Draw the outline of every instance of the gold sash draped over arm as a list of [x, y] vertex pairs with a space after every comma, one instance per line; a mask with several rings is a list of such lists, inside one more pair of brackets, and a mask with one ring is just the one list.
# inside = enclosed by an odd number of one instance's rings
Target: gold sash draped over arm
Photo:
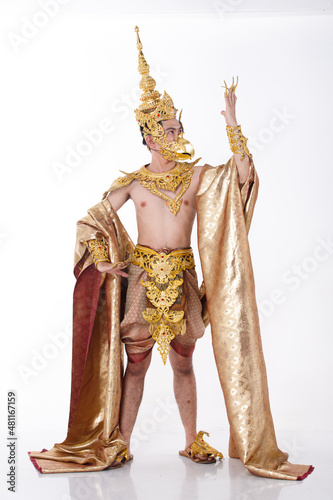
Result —
[[[91, 471], [102, 470], [111, 465], [126, 449], [127, 445], [121, 435], [118, 427], [123, 371], [123, 347], [120, 340], [121, 276], [101, 273], [96, 269], [84, 242], [90, 239], [103, 239], [108, 247], [110, 262], [126, 261], [131, 255], [135, 247], [107, 198], [88, 210], [88, 215], [77, 223], [77, 236], [75, 252], [75, 266], [74, 271], [77, 281], [74, 293], [72, 373], [70, 412], [67, 438], [61, 443], [56, 443], [52, 449], [39, 452], [33, 451], [29, 453], [31, 461], [39, 471], [45, 473]], [[91, 324], [89, 337], [86, 328], [87, 323]], [[75, 303], [76, 293], [79, 299]], [[97, 298], [90, 301], [90, 296]]]
[[[206, 326], [210, 320], [214, 354], [225, 400], [230, 428], [229, 456], [239, 458], [251, 473], [261, 476], [280, 479], [302, 480], [313, 470], [312, 466], [289, 464], [287, 454], [278, 449], [270, 408], [265, 364], [262, 349], [252, 266], [247, 234], [251, 223], [259, 185], [257, 174], [252, 163], [247, 181], [240, 188], [236, 164], [233, 157], [225, 164], [215, 168], [205, 165], [202, 172], [197, 197], [199, 250], [204, 280], [201, 292], [204, 309], [203, 314]], [[120, 340], [121, 296], [122, 277], [98, 272], [84, 241], [101, 238], [107, 246], [111, 263], [127, 261], [133, 253], [134, 245], [107, 198], [88, 210], [88, 215], [78, 222], [74, 272], [77, 279], [74, 291], [72, 374], [70, 411], [66, 439], [49, 450], [29, 452], [31, 461], [39, 471], [45, 473], [94, 471], [106, 469], [126, 451], [126, 443], [119, 432], [119, 417], [123, 372], [123, 348]]]
[[271, 478], [295, 480], [304, 478], [313, 470], [312, 466], [291, 464], [287, 460], [289, 455], [281, 451], [277, 445], [270, 407], [265, 363], [263, 354], [255, 292], [255, 286], [248, 239], [248, 234], [257, 197], [259, 182], [255, 168], [252, 162], [247, 180], [240, 188], [236, 164], [233, 157], [225, 164], [214, 168], [208, 165], [203, 166], [196, 200], [198, 215], [198, 243], [203, 275], [209, 319], [211, 326], [213, 349], [230, 425], [229, 457], [239, 458], [250, 472], [257, 475]]

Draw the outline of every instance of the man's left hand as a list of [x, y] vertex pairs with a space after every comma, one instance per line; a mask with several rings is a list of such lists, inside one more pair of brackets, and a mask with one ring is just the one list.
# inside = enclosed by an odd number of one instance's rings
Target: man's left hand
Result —
[[226, 95], [225, 98], [225, 103], [226, 109], [221, 111], [221, 113], [224, 117], [226, 121], [226, 124], [230, 126], [235, 127], [239, 124], [237, 124], [236, 115], [236, 103], [237, 97], [234, 91], [232, 90], [228, 90]]

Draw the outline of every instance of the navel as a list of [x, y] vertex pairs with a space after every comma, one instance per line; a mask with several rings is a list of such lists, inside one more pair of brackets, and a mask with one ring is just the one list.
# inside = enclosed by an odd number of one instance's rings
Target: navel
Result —
[[141, 202], [141, 207], [144, 207], [148, 204], [144, 201]]
[[189, 202], [186, 200], [184, 200], [184, 205], [189, 205]]

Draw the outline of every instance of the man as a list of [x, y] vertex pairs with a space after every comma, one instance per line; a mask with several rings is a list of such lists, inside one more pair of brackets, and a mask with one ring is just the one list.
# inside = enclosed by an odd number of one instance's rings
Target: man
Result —
[[[156, 250], [163, 249], [188, 249], [191, 245], [191, 234], [196, 212], [196, 202], [195, 198], [198, 188], [200, 175], [202, 167], [194, 166], [189, 186], [183, 196], [182, 203], [177, 213], [173, 214], [166, 206], [164, 199], [152, 193], [140, 184], [139, 180], [135, 179], [129, 184], [108, 193], [108, 199], [116, 212], [130, 199], [134, 202], [136, 212], [138, 228], [138, 242], [140, 246], [149, 247]], [[169, 357], [174, 373], [174, 390], [186, 436], [185, 448], [188, 452], [197, 435], [196, 424], [196, 386], [192, 363], [192, 350], [184, 355], [178, 354], [181, 350], [176, 347], [169, 352]], [[121, 407], [120, 426], [120, 431], [126, 442], [130, 444], [130, 439], [143, 393], [144, 379], [151, 360], [151, 345], [148, 345], [143, 360], [141, 353], [132, 353], [125, 374]], [[160, 175], [173, 171], [176, 165], [176, 161], [165, 158], [160, 152], [162, 146], [154, 141], [153, 135], [148, 134], [144, 139], [152, 155], [150, 164], [144, 167], [149, 172]], [[160, 121], [168, 142], [174, 142], [182, 133], [182, 124], [175, 118]], [[226, 108], [222, 113], [230, 127], [238, 127], [235, 112], [236, 97], [233, 89], [225, 96]], [[235, 153], [235, 158], [241, 186], [245, 182], [248, 176], [250, 164], [250, 159], [247, 155], [242, 162], [240, 153]], [[99, 271], [128, 277], [127, 273], [123, 271], [124, 265], [114, 266], [110, 263], [101, 261], [96, 264]], [[192, 336], [195, 340], [203, 335], [205, 327], [203, 321], [197, 320], [193, 328]], [[147, 325], [142, 324], [141, 342], [145, 341], [142, 337], [151, 338]], [[193, 273], [195, 280], [191, 287], [196, 286], [197, 300], [199, 304], [199, 290], [196, 285], [196, 277]], [[173, 194], [172, 199], [176, 198], [181, 189], [180, 184]], [[208, 462], [198, 454], [196, 461]], [[186, 335], [179, 335], [179, 341], [186, 341]], [[170, 192], [165, 189], [159, 190], [170, 197]], [[129, 347], [133, 351], [133, 339]], [[177, 346], [177, 337], [172, 345]], [[130, 263], [131, 269], [136, 265]], [[183, 271], [189, 274], [190, 270]], [[215, 461], [212, 457], [209, 461]], [[189, 316], [187, 323], [191, 320]], [[142, 315], [142, 311], [137, 311]]]
[[[179, 209], [171, 211], [166, 205], [165, 199], [150, 191], [140, 183], [140, 177], [135, 177], [129, 184], [119, 187], [116, 181], [107, 198], [116, 212], [130, 199], [134, 202], [138, 228], [138, 244], [142, 247], [148, 247], [157, 251], [162, 250], [189, 249], [191, 245], [191, 234], [196, 212], [196, 196], [202, 167], [196, 166], [190, 169], [189, 185], [182, 197]], [[176, 336], [171, 342], [172, 348], [169, 355], [174, 374], [174, 390], [185, 432], [186, 442], [183, 454], [192, 458], [189, 454], [191, 445], [197, 437], [196, 422], [196, 385], [192, 362], [192, 356], [195, 340], [203, 335], [205, 327], [202, 318], [195, 270], [186, 269], [183, 274], [191, 275], [186, 279], [187, 285], [193, 289], [192, 308], [187, 315], [187, 326], [185, 334]], [[148, 323], [142, 317], [143, 311], [137, 310], [139, 317], [134, 327], [135, 333], [127, 332], [132, 329], [133, 315], [132, 311], [128, 312], [129, 320], [123, 320], [122, 325], [124, 332], [123, 337], [129, 356], [124, 382], [122, 397], [120, 421], [120, 431], [126, 442], [129, 443], [143, 393], [144, 379], [151, 360], [153, 340], [148, 328]], [[146, 127], [143, 141], [151, 153], [151, 162], [143, 168], [145, 174], [155, 174], [161, 179], [167, 173], [173, 173], [177, 165], [176, 161], [171, 159], [172, 153], [161, 154], [162, 146], [151, 133], [151, 129]], [[139, 70], [143, 76], [143, 87], [145, 91], [142, 97], [142, 109], [137, 111], [138, 122], [145, 119], [145, 114], [151, 108], [158, 109], [162, 116], [160, 95], [155, 92], [155, 83], [147, 74], [147, 65], [142, 53], [142, 46], [138, 35], [139, 61]], [[166, 142], [175, 143], [183, 133], [182, 123], [174, 117], [156, 122], [162, 125]], [[234, 84], [229, 93], [226, 88], [226, 111], [222, 111], [228, 127], [238, 128], [235, 111], [236, 100]], [[234, 153], [240, 184], [244, 184], [249, 174], [250, 158], [239, 153]], [[123, 270], [124, 265], [114, 266], [110, 263], [101, 260], [95, 265], [99, 271], [129, 277]], [[180, 183], [173, 193], [166, 189], [158, 190], [174, 200], [183, 188]], [[194, 461], [207, 463], [207, 458], [197, 454]], [[171, 99], [168, 103], [172, 110], [167, 117], [177, 114]], [[130, 264], [131, 277], [137, 273], [135, 264]], [[140, 352], [134, 352], [139, 348], [133, 338], [135, 334], [139, 338]], [[148, 278], [142, 272], [140, 278], [144, 281]], [[194, 320], [190, 315], [196, 313], [198, 317]], [[193, 326], [188, 335], [190, 321]], [[192, 273], [191, 285], [187, 284]], [[136, 275], [131, 281], [139, 281]], [[135, 291], [139, 295], [140, 291], [138, 286]], [[146, 82], [149, 78], [149, 92]], [[184, 342], [189, 348], [184, 350]], [[216, 461], [208, 456], [208, 461]], [[104, 259], [108, 260], [106, 252]]]
[[[183, 138], [183, 126], [171, 99], [166, 92], [161, 99], [142, 52], [142, 45], [136, 28], [142, 91], [141, 104], [136, 111], [136, 118], [144, 139], [151, 153], [151, 162], [140, 169], [116, 180], [104, 195], [102, 202], [88, 211], [88, 216], [79, 221], [75, 262], [76, 287], [74, 293], [73, 359], [71, 404], [67, 439], [48, 451], [30, 452], [30, 457], [37, 469], [43, 472], [98, 470], [120, 466], [132, 458], [129, 449], [131, 435], [143, 393], [144, 379], [151, 360], [151, 351], [156, 341], [163, 363], [169, 357], [174, 373], [174, 390], [185, 432], [185, 449], [179, 454], [199, 463], [210, 463], [223, 455], [206, 443], [196, 428], [196, 389], [191, 357], [197, 340], [204, 334], [204, 327], [210, 321], [215, 358], [225, 399], [230, 427], [229, 457], [240, 459], [251, 473], [266, 477], [295, 480], [303, 479], [313, 470], [312, 466], [294, 465], [287, 461], [288, 455], [278, 449], [269, 405], [266, 373], [262, 351], [252, 269], [247, 237], [258, 191], [258, 177], [235, 114], [237, 82], [225, 90], [225, 117], [231, 149], [234, 154], [227, 164], [216, 168], [195, 166], [198, 160], [189, 163], [194, 154], [193, 146]], [[134, 246], [115, 213], [130, 197], [135, 205], [138, 227], [138, 244]], [[199, 292], [190, 242], [196, 210], [198, 214], [198, 237], [204, 284]], [[122, 373], [120, 339], [125, 345], [128, 361], [124, 379]], [[120, 285], [127, 280], [128, 284], [127, 295]]]

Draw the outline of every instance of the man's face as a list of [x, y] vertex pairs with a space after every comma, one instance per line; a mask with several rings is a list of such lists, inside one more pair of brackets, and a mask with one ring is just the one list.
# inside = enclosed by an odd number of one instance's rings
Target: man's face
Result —
[[182, 132], [182, 127], [179, 121], [175, 118], [173, 119], [165, 120], [161, 121], [161, 123], [165, 132], [167, 142], [175, 141], [180, 133]]
[[[183, 138], [183, 129], [180, 121], [175, 118], [167, 120], [162, 120], [160, 123], [163, 129], [164, 133], [163, 137], [156, 138], [154, 143], [154, 138], [150, 135], [146, 135], [146, 142], [150, 150], [160, 152], [164, 158], [170, 161], [180, 161], [192, 159], [194, 155], [194, 148], [190, 142]], [[170, 146], [166, 144], [170, 142]]]

